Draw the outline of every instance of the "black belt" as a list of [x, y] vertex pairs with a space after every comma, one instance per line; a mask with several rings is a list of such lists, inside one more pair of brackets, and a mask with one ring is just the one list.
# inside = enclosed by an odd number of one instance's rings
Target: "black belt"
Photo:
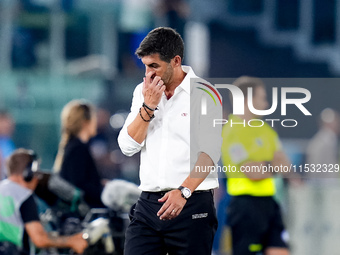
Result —
[[[154, 198], [160, 198], [164, 196], [167, 192], [171, 191], [172, 190], [168, 190], [164, 191], [154, 192], [146, 191], [142, 191], [141, 196], [143, 198], [148, 199], [153, 197]], [[193, 192], [192, 195], [200, 194], [205, 193], [209, 193], [213, 194], [213, 189], [208, 189], [210, 190], [198, 190]]]

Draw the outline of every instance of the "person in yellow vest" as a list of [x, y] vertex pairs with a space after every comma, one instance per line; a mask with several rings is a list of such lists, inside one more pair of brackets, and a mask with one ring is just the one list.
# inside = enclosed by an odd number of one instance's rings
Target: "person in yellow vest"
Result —
[[[260, 254], [271, 255], [285, 255], [289, 254], [286, 241], [288, 235], [285, 230], [279, 206], [274, 199], [275, 191], [275, 186], [272, 173], [263, 171], [263, 166], [268, 168], [278, 166], [291, 164], [282, 150], [281, 144], [277, 134], [269, 124], [260, 120], [260, 117], [255, 115], [249, 110], [247, 102], [248, 88], [252, 88], [252, 98], [254, 108], [258, 110], [263, 110], [268, 109], [268, 103], [264, 84], [259, 78], [243, 76], [234, 81], [234, 85], [238, 87], [243, 93], [245, 98], [244, 107], [244, 115], [230, 115], [227, 123], [223, 128], [222, 135], [223, 139], [222, 150], [222, 161], [224, 166], [229, 167], [230, 171], [227, 172], [227, 191], [232, 197], [228, 209], [228, 223], [231, 227], [233, 252], [234, 255]], [[253, 169], [259, 169], [262, 171], [257, 171]]]

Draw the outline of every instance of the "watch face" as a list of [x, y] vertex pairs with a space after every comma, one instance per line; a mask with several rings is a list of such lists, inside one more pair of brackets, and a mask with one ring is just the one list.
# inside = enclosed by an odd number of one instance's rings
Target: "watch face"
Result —
[[182, 191], [183, 196], [187, 198], [191, 196], [191, 192], [190, 189], [186, 188], [185, 187]]
[[89, 234], [86, 232], [85, 231], [82, 235], [82, 237], [84, 240], [88, 240], [89, 238]]

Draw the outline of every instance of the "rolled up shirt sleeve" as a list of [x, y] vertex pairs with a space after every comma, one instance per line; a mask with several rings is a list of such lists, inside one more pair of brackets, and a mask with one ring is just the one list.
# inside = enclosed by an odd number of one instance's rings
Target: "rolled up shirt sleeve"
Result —
[[140, 151], [144, 145], [145, 141], [144, 140], [141, 144], [135, 141], [128, 133], [127, 128], [134, 120], [139, 113], [139, 110], [143, 103], [142, 86], [142, 84], [139, 84], [135, 89], [133, 95], [132, 103], [131, 107], [130, 112], [125, 122], [123, 127], [120, 132], [118, 138], [118, 143], [121, 150], [123, 154], [127, 156], [131, 156]]
[[[199, 130], [197, 138], [199, 142], [198, 143], [199, 149], [197, 151], [206, 153], [212, 160], [216, 166], [220, 158], [222, 142], [222, 124], [215, 124], [216, 121], [222, 119], [222, 103], [218, 100], [222, 100], [222, 98], [218, 91], [212, 86], [209, 87], [215, 91], [213, 94], [215, 101], [213, 101], [212, 97], [208, 96], [205, 92], [200, 94], [201, 97], [206, 97], [206, 109], [207, 113], [205, 115], [199, 114], [198, 126]], [[201, 104], [195, 105], [195, 109], [200, 112], [201, 108]], [[199, 102], [203, 102], [200, 99]]]
[[220, 158], [221, 153], [222, 139], [222, 125], [214, 125], [214, 120], [218, 119], [222, 119], [222, 107], [219, 105], [213, 107], [208, 105], [209, 114], [203, 119], [205, 123], [201, 123], [200, 127], [199, 144], [199, 151], [207, 154], [212, 160], [216, 166]]

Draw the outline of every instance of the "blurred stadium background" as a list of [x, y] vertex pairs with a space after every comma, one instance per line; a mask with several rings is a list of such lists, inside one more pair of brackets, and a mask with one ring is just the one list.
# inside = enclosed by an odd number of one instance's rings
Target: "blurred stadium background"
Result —
[[[7, 110], [14, 119], [15, 130], [12, 136], [15, 147], [33, 148], [43, 160], [42, 166], [48, 169], [52, 167], [58, 145], [60, 129], [60, 111], [67, 102], [75, 98], [86, 98], [99, 107], [100, 132], [93, 145], [93, 151], [99, 161], [102, 175], [107, 178], [123, 178], [138, 183], [138, 157], [126, 158], [119, 151], [116, 138], [129, 109], [133, 90], [143, 77], [144, 69], [133, 53], [145, 35], [153, 28], [159, 26], [171, 26], [181, 33], [185, 41], [186, 51], [184, 63], [192, 66], [197, 74], [204, 77], [237, 77], [241, 75], [248, 75], [266, 78], [310, 78], [295, 86], [308, 88], [312, 94], [312, 100], [307, 105], [314, 116], [303, 119], [301, 128], [278, 129], [286, 150], [295, 164], [304, 163], [307, 141], [318, 131], [318, 117], [322, 110], [328, 107], [340, 111], [339, 88], [336, 78], [340, 76], [340, 0], [334, 0], [161, 0], [0, 0], [0, 110]], [[325, 254], [330, 255], [340, 254], [338, 242], [340, 238], [340, 221], [338, 217], [340, 209], [339, 186], [337, 181], [335, 185], [321, 184], [291, 187], [284, 183], [280, 194], [291, 239], [292, 254], [299, 255]], [[230, 254], [228, 234], [222, 228], [221, 243], [215, 245], [216, 254]], [[292, 118], [300, 119], [299, 112], [293, 112]], [[223, 186], [219, 193], [223, 195]]]

